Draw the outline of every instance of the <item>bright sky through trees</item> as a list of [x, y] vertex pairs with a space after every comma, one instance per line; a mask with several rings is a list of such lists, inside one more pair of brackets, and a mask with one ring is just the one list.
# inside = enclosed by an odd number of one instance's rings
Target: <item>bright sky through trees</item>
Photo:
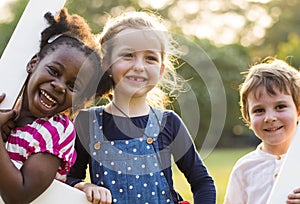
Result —
[[0, 23], [4, 21], [9, 20], [11, 17], [11, 15], [8, 8], [6, 7], [9, 2], [16, 1], [14, 0], [0, 0]]
[[[168, 15], [175, 21], [176, 26], [181, 27], [184, 33], [188, 35], [194, 35], [200, 38], [206, 38], [213, 41], [216, 44], [229, 44], [238, 42], [245, 46], [257, 43], [265, 36], [265, 30], [273, 25], [273, 18], [269, 15], [265, 9], [257, 4], [250, 4], [254, 2], [267, 3], [272, 0], [200, 0], [138, 0], [141, 7], [150, 7], [157, 11], [169, 5], [171, 8]], [[5, 5], [11, 1], [18, 1], [16, 0], [0, 0], [0, 23], [4, 21], [9, 21], [11, 15]], [[249, 29], [245, 29], [245, 24], [250, 21], [253, 25]], [[236, 8], [240, 9], [244, 12], [240, 13], [236, 12]]]

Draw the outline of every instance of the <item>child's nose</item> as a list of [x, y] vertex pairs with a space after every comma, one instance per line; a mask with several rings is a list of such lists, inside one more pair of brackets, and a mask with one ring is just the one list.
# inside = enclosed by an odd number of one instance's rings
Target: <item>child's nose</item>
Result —
[[263, 121], [268, 122], [272, 122], [276, 120], [277, 119], [276, 115], [277, 114], [272, 111], [268, 111], [270, 112], [266, 112], [265, 116], [265, 120]]
[[66, 91], [65, 83], [61, 80], [53, 80], [51, 83], [51, 84], [55, 91], [60, 92], [58, 93], [63, 93], [63, 95]]
[[145, 65], [143, 59], [138, 57], [134, 62], [134, 63], [133, 67], [135, 71], [144, 71], [145, 67]]

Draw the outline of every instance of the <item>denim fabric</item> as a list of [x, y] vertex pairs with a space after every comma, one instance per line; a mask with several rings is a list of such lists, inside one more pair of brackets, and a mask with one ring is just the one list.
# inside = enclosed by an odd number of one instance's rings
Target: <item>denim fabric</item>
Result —
[[[121, 140], [109, 141], [104, 137], [102, 129], [102, 120], [103, 106], [90, 110], [91, 121], [93, 121], [90, 126], [90, 149], [92, 157], [92, 171], [91, 179], [92, 183], [108, 188], [111, 191], [113, 199], [113, 203], [131, 204], [136, 203], [155, 204], [174, 203], [171, 196], [170, 189], [162, 170], [161, 171], [160, 158], [158, 148], [157, 139], [160, 129], [160, 125], [162, 118], [163, 112], [160, 110], [152, 108], [149, 114], [149, 117], [145, 131], [140, 138], [135, 138], [127, 140]], [[148, 137], [154, 138], [154, 142], [151, 144], [146, 143]]]

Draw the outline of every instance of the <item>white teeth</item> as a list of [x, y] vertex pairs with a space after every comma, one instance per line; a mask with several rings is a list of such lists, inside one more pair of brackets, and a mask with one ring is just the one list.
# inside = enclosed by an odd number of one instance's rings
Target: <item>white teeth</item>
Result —
[[41, 90], [41, 93], [50, 101], [54, 103], [58, 103], [54, 100], [56, 99], [54, 99], [50, 96], [43, 90]]
[[129, 77], [130, 80], [132, 80], [140, 82], [146, 81], [142, 78]]
[[57, 103], [57, 101], [50, 96], [43, 90], [41, 90], [41, 94], [47, 98], [47, 100], [48, 100], [54, 104], [50, 104], [50, 105], [46, 103], [46, 102], [41, 99], [40, 100], [41, 104], [47, 108], [49, 108], [49, 109]]
[[278, 129], [278, 127], [274, 128], [266, 129], [269, 131], [274, 131]]
[[42, 104], [46, 107], [50, 109], [51, 107], [51, 106], [47, 104], [42, 100], [40, 100]]

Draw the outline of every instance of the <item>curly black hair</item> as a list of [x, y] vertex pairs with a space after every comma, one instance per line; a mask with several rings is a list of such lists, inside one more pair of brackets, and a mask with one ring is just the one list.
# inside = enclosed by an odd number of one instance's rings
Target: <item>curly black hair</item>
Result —
[[101, 64], [100, 55], [100, 44], [96, 42], [95, 37], [90, 28], [88, 24], [83, 17], [76, 14], [69, 14], [66, 8], [62, 8], [57, 14], [58, 15], [54, 16], [48, 11], [44, 16], [47, 21], [49, 25], [47, 28], [42, 31], [41, 35], [40, 46], [40, 50], [36, 55], [41, 59], [48, 54], [56, 49], [61, 45], [65, 45], [66, 44], [72, 47], [78, 48], [81, 51], [87, 56], [87, 59], [91, 61], [95, 70], [94, 78], [90, 81], [88, 85], [85, 89], [85, 101], [89, 100], [93, 96], [101, 96], [107, 93], [110, 89], [112, 85], [108, 75], [102, 68]]

